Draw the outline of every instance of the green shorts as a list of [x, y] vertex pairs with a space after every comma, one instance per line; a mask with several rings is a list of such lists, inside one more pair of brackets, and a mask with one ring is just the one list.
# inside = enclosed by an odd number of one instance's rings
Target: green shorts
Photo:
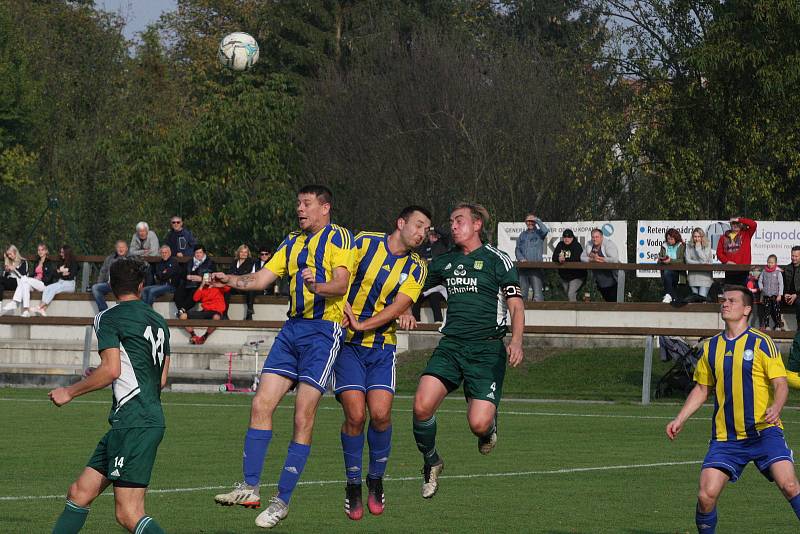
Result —
[[158, 447], [164, 435], [165, 427], [146, 427], [141, 428], [113, 429], [105, 434], [98, 444], [87, 466], [101, 473], [117, 487], [148, 487]]
[[434, 351], [425, 369], [422, 374], [435, 376], [444, 382], [450, 392], [454, 390], [464, 381], [464, 394], [467, 399], [487, 400], [498, 406], [502, 395], [502, 388], [506, 367], [506, 349], [502, 340], [468, 341], [452, 339], [444, 336]]

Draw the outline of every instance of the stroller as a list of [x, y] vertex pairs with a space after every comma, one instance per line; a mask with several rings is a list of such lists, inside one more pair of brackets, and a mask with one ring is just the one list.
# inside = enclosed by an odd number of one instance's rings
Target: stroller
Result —
[[662, 361], [675, 361], [673, 365], [661, 378], [658, 382], [655, 389], [655, 398], [662, 398], [670, 396], [673, 392], [678, 392], [685, 398], [695, 386], [693, 375], [699, 360], [702, 355], [702, 339], [692, 347], [686, 341], [678, 337], [659, 336], [660, 355]]

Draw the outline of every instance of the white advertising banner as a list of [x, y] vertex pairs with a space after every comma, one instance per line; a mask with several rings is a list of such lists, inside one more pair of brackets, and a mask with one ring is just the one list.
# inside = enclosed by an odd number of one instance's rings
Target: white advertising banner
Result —
[[[637, 222], [637, 232], [636, 263], [657, 263], [658, 253], [664, 242], [666, 231], [671, 228], [678, 229], [685, 242], [690, 242], [692, 230], [696, 227], [701, 227], [710, 238], [712, 250], [713, 262], [718, 263], [716, 256], [717, 245], [722, 235], [730, 229], [729, 221], [709, 220], [646, 220]], [[753, 264], [765, 264], [768, 256], [774, 253], [778, 258], [778, 264], [783, 265], [790, 263], [790, 252], [792, 247], [800, 244], [800, 221], [757, 221], [757, 228], [751, 243], [751, 255]], [[636, 271], [639, 277], [660, 277], [659, 271]], [[717, 272], [714, 276], [722, 276], [723, 272]]]
[[[562, 232], [566, 229], [571, 229], [574, 233], [576, 238], [584, 249], [590, 241], [591, 229], [598, 228], [603, 231], [604, 239], [610, 240], [617, 246], [620, 256], [620, 262], [624, 263], [628, 261], [627, 252], [627, 226], [626, 221], [616, 221], [591, 221], [557, 222], [543, 221], [549, 230], [546, 240], [546, 244], [543, 254], [542, 261], [551, 261], [555, 248], [562, 237]], [[515, 250], [517, 238], [522, 231], [526, 230], [525, 222], [499, 222], [498, 227], [498, 248], [508, 254], [512, 259], [516, 260]]]

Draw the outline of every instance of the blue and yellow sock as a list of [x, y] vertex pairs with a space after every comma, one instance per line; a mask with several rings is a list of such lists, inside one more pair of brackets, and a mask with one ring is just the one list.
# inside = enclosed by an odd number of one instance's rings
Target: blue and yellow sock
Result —
[[253, 428], [248, 428], [245, 438], [243, 453], [242, 467], [245, 483], [251, 486], [258, 486], [263, 468], [264, 460], [267, 453], [272, 434], [272, 430], [261, 430]]
[[133, 534], [165, 534], [165, 532], [156, 521], [152, 517], [148, 516], [143, 516], [137, 523]]
[[293, 441], [289, 445], [286, 460], [278, 482], [278, 497], [288, 505], [290, 501], [292, 494], [301, 476], [310, 452], [311, 445], [300, 444]]
[[695, 518], [698, 534], [715, 534], [717, 522], [717, 511], [716, 506], [711, 512], [705, 513], [701, 512], [698, 506], [696, 509], [696, 518]]
[[369, 467], [368, 476], [371, 478], [382, 478], [385, 473], [391, 449], [392, 426], [390, 425], [385, 431], [379, 431], [375, 429], [370, 424], [367, 434], [367, 439], [369, 446]]
[[800, 518], [800, 494], [797, 495], [788, 501], [789, 502], [798, 518], [799, 520]]
[[361, 484], [362, 480], [362, 461], [365, 438], [363, 432], [354, 437], [341, 432], [341, 441], [344, 458], [346, 480], [348, 484]]
[[75, 504], [71, 500], [67, 499], [64, 509], [57, 520], [51, 534], [74, 534], [79, 532], [82, 528], [88, 516], [90, 509], [87, 507], [82, 507]]

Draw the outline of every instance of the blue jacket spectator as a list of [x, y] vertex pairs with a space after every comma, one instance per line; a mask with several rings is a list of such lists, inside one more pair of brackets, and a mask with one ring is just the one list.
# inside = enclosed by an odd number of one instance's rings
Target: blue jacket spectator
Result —
[[[515, 249], [515, 254], [517, 261], [530, 261], [543, 262], [545, 239], [550, 230], [543, 221], [532, 213], [528, 213], [525, 218], [526, 230], [520, 233]], [[518, 269], [523, 298], [528, 299], [529, 289], [533, 288], [533, 300], [539, 302], [544, 300], [543, 290], [544, 284], [544, 272], [540, 269]]]
[[169, 246], [173, 254], [177, 257], [192, 257], [197, 244], [197, 241], [191, 232], [183, 226], [183, 219], [177, 215], [170, 218], [171, 229], [166, 236], [163, 243]]
[[151, 275], [153, 280], [153, 284], [148, 286], [143, 289], [141, 296], [142, 301], [152, 306], [153, 302], [160, 296], [166, 294], [174, 292], [180, 283], [183, 272], [183, 268], [172, 254], [168, 245], [162, 245], [158, 251], [162, 259], [159, 263], [151, 265]]

